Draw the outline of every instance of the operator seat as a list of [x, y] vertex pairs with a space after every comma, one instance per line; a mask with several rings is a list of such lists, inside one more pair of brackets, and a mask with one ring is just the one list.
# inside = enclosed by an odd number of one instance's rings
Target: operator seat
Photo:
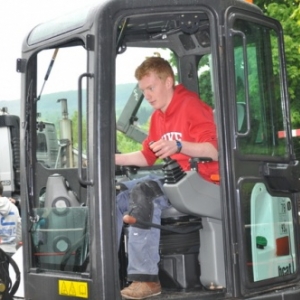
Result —
[[[198, 173], [196, 168], [186, 172], [184, 176], [180, 175], [177, 167], [173, 165], [175, 177], [170, 170], [171, 175], [165, 174], [164, 191], [172, 205], [172, 206], [162, 211], [161, 220], [163, 226], [172, 222], [172, 220], [180, 226], [183, 222], [184, 217], [188, 219], [189, 224], [192, 216], [197, 217], [201, 219], [202, 227], [199, 231], [200, 237], [199, 250], [199, 261], [201, 268], [200, 281], [203, 286], [217, 288], [222, 288], [226, 286], [223, 244], [223, 230], [221, 208], [221, 202], [220, 185], [204, 180]], [[161, 266], [163, 273], [167, 273], [176, 281], [182, 281], [182, 287], [187, 287], [191, 284], [196, 284], [195, 282], [191, 283], [189, 278], [185, 275], [185, 278], [179, 276], [173, 271], [177, 269], [182, 269], [182, 274], [186, 273], [184, 267], [178, 262], [187, 260], [187, 253], [181, 253], [180, 257], [177, 253], [168, 260], [168, 255], [162, 255]], [[246, 124], [246, 105], [242, 102], [236, 102], [237, 114], [237, 130], [241, 131]], [[161, 244], [164, 244], [164, 230], [161, 233]], [[171, 168], [172, 163], [170, 161], [168, 166], [163, 168]], [[175, 239], [179, 237], [173, 234]], [[168, 261], [166, 264], [164, 260]]]
[[[195, 169], [187, 172], [183, 172], [176, 161], [169, 160], [164, 166], [165, 180], [163, 187], [164, 191], [172, 205], [171, 207], [162, 210], [161, 221], [162, 226], [172, 224], [173, 219], [173, 226], [179, 228], [183, 226], [194, 226], [195, 222], [201, 220], [201, 228], [195, 226], [195, 231], [188, 234], [180, 234], [161, 230], [161, 246], [160, 278], [162, 286], [173, 287], [170, 283], [170, 277], [180, 288], [195, 288], [201, 284], [207, 287], [213, 286], [221, 288], [225, 287], [225, 275], [221, 212], [221, 203], [220, 188], [218, 184], [212, 183], [205, 180], [201, 177]], [[200, 235], [200, 239], [197, 244], [196, 238]], [[165, 248], [170, 244], [169, 250]], [[190, 241], [194, 238], [194, 244]], [[187, 245], [184, 249], [182, 244]], [[201, 266], [198, 271], [197, 267]], [[178, 167], [181, 171], [181, 176]]]

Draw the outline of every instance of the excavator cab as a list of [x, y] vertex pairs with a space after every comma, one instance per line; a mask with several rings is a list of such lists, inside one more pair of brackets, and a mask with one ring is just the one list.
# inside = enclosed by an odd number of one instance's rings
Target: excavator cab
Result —
[[[138, 150], [147, 134], [152, 110], [143, 98], [134, 76], [134, 69], [148, 56], [159, 55], [170, 61], [176, 75], [176, 82], [199, 94], [200, 98], [213, 108], [218, 137], [220, 174], [216, 174], [217, 184], [202, 182], [196, 170], [202, 164], [198, 158], [191, 162], [191, 170], [176, 180], [165, 182], [164, 188], [176, 211], [163, 214], [163, 225], [177, 230], [182, 220], [196, 229], [188, 233], [168, 233], [162, 230], [160, 274], [164, 289], [157, 299], [298, 299], [300, 294], [299, 283], [299, 224], [298, 220], [299, 166], [293, 149], [282, 30], [280, 23], [263, 15], [259, 8], [245, 1], [217, 0], [152, 0], [106, 0], [96, 5], [38, 25], [32, 29], [23, 42], [22, 57], [16, 61], [22, 79], [21, 136], [21, 189], [22, 206], [24, 299], [121, 299], [120, 290], [126, 283], [126, 231], [124, 238], [124, 247], [119, 250], [116, 229], [116, 183], [153, 173], [164, 175], [163, 169], [172, 172], [173, 165], [164, 166], [164, 162], [145, 168], [115, 166], [114, 153]], [[45, 124], [52, 124], [51, 147], [45, 152], [40, 134], [45, 130]]]

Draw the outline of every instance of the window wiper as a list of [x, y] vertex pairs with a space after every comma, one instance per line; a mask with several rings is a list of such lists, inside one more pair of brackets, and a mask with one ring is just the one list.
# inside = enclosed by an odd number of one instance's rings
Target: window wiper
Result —
[[126, 50], [126, 46], [124, 45], [123, 44], [123, 39], [125, 31], [126, 28], [129, 21], [129, 18], [126, 18], [123, 23], [117, 40], [117, 46], [116, 50], [117, 54], [121, 54], [122, 53]]
[[46, 75], [45, 75], [43, 84], [39, 95], [36, 99], [35, 101], [38, 102], [36, 101], [40, 100], [45, 84], [49, 77], [53, 66], [58, 52], [59, 48], [56, 48], [54, 51], [53, 55], [47, 70]]

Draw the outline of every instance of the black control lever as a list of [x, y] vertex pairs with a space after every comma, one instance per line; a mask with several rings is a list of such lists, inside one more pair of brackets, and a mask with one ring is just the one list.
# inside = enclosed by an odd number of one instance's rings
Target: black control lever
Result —
[[165, 158], [162, 160], [166, 163], [170, 163], [172, 160], [169, 156]]
[[[169, 156], [165, 158], [162, 160], [166, 163], [170, 163], [172, 160]], [[154, 141], [150, 141], [152, 142], [149, 142], [149, 146], [154, 143]]]
[[[168, 156], [162, 160], [165, 162], [162, 169], [163, 169], [164, 175], [164, 182], [170, 184], [178, 182], [181, 178], [183, 178], [186, 174], [182, 169], [180, 165], [179, 165], [177, 161]], [[149, 146], [153, 143], [155, 142], [153, 141], [152, 140], [149, 144]]]

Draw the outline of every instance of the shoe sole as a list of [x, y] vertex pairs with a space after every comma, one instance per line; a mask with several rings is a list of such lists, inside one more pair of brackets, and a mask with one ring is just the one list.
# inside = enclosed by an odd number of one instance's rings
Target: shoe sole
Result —
[[142, 297], [143, 298], [139, 297], [125, 296], [122, 295], [122, 298], [125, 299], [132, 299], [139, 300], [149, 298], [155, 296], [157, 296], [161, 294], [161, 290], [160, 292], [153, 294], [152, 294], [148, 296]]

